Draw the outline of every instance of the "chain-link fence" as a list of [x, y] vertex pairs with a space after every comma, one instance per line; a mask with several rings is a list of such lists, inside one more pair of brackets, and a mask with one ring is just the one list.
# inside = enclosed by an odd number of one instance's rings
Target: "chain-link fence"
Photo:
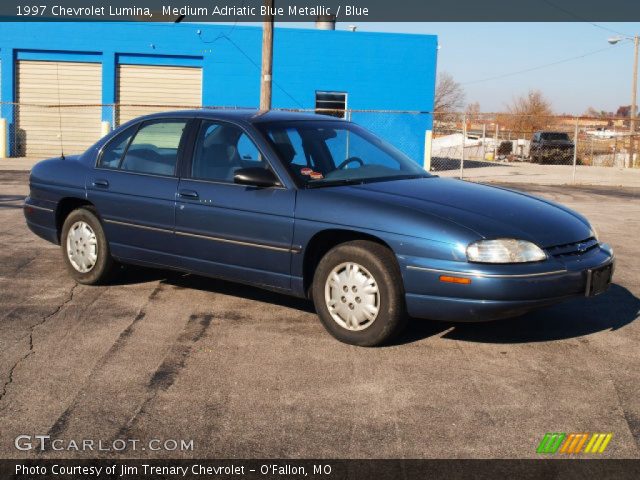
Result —
[[[236, 109], [236, 107], [198, 107], [187, 105], [174, 106], [158, 105], [47, 105], [25, 104], [4, 104], [11, 106], [12, 120], [7, 122], [8, 156], [17, 157], [44, 158], [58, 155], [62, 152], [68, 155], [81, 153], [110, 130], [131, 119], [141, 115], [157, 112], [197, 108], [213, 108]], [[425, 132], [431, 128], [431, 114], [424, 112], [359, 110], [316, 112], [315, 110], [291, 109], [282, 109], [289, 111], [332, 114], [341, 118], [354, 121], [377, 134], [388, 139], [398, 148], [419, 163], [423, 164], [425, 143]]]
[[[631, 152], [640, 152], [640, 134], [631, 127], [629, 118], [600, 118], [495, 114], [437, 113], [410, 111], [369, 110], [325, 111], [323, 112], [353, 121], [382, 137], [432, 173], [483, 182], [558, 184], [596, 184], [640, 186], [640, 154]], [[138, 115], [155, 112], [192, 108], [236, 108], [232, 107], [209, 107], [149, 105], [37, 105], [24, 104], [1, 104], [4, 122], [0, 118], [0, 125], [5, 125], [5, 154], [14, 157], [47, 158], [63, 152], [67, 155], [81, 153], [101, 137], [120, 124]], [[289, 111], [310, 112], [315, 110], [285, 109]]]
[[606, 117], [535, 116], [531, 115], [438, 113], [434, 122], [430, 156], [425, 167], [434, 173], [476, 181], [486, 181], [551, 184], [570, 184], [574, 183], [640, 186], [640, 133], [632, 127], [628, 118]]

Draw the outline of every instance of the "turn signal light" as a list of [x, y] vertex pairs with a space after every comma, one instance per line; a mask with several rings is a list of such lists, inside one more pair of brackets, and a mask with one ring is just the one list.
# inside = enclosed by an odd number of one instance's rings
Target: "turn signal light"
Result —
[[447, 283], [466, 284], [470, 284], [472, 279], [463, 277], [445, 276], [444, 275], [439, 277], [439, 281]]

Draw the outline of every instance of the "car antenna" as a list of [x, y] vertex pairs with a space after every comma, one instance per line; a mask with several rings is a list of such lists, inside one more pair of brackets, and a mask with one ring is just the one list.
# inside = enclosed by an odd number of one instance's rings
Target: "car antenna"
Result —
[[59, 68], [59, 63], [56, 63], [56, 75], [57, 85], [58, 107], [59, 133], [61, 153], [60, 159], [65, 160], [64, 150], [63, 143], [62, 126], [61, 101], [60, 85]]

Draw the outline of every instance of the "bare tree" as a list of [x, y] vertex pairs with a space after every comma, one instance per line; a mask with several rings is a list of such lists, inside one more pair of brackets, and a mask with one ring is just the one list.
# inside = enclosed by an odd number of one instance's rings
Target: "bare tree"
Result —
[[582, 115], [589, 117], [598, 118], [602, 118], [602, 119], [615, 116], [614, 112], [610, 112], [603, 110], [598, 110], [591, 106], [584, 112], [584, 114]]
[[459, 83], [454, 80], [453, 76], [446, 72], [443, 72], [438, 75], [438, 80], [435, 94], [434, 105], [435, 119], [439, 121], [450, 121], [456, 118], [452, 113], [460, 112], [464, 106], [465, 94], [463, 87]]
[[467, 105], [465, 112], [467, 120], [470, 124], [477, 123], [480, 119], [480, 105], [477, 101], [471, 103]]
[[508, 108], [508, 114], [501, 123], [518, 135], [526, 136], [537, 130], [543, 129], [549, 124], [550, 118], [553, 114], [550, 102], [546, 99], [540, 91], [531, 89], [528, 93], [517, 98], [513, 102]]

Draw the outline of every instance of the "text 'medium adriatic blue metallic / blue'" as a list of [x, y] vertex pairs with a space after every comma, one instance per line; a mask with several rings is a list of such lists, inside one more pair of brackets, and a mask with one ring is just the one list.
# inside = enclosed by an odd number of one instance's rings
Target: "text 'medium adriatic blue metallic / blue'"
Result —
[[409, 317], [451, 321], [479, 321], [509, 317], [578, 296], [592, 296], [604, 292], [611, 283], [614, 267], [613, 250], [601, 241], [586, 218], [563, 206], [516, 191], [432, 176], [392, 146], [354, 123], [328, 116], [295, 113], [230, 110], [198, 110], [155, 114], [129, 121], [78, 156], [43, 160], [32, 169], [24, 211], [29, 228], [42, 238], [60, 244], [67, 269], [79, 283], [94, 284], [106, 282], [118, 262], [174, 269], [258, 286], [312, 299], [323, 325], [342, 342], [366, 346], [384, 344], [400, 332]]

